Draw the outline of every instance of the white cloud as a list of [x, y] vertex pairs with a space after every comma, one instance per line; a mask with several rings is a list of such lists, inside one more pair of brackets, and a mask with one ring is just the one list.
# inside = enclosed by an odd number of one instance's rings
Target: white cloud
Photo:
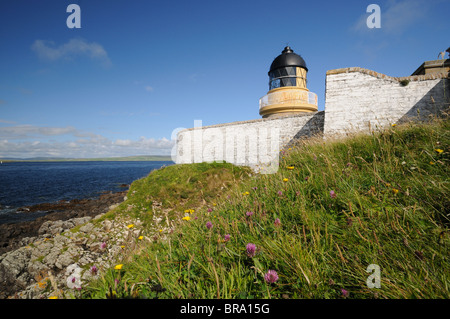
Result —
[[380, 6], [381, 28], [377, 28], [369, 29], [366, 23], [368, 18], [372, 13], [366, 11], [366, 6], [361, 4], [361, 15], [348, 30], [361, 36], [354, 38], [353, 47], [358, 58], [366, 59], [371, 62], [385, 56], [387, 47], [388, 48], [401, 37], [404, 37], [406, 33], [413, 34], [416, 30], [417, 26], [424, 23], [430, 19], [429, 11], [433, 6], [436, 7], [440, 0], [429, 0], [425, 1], [417, 0], [388, 0], [382, 3], [372, 2]]
[[128, 146], [132, 143], [131, 140], [127, 139], [128, 140], [117, 139], [114, 143], [114, 145], [121, 146]]
[[54, 136], [70, 134], [74, 135], [77, 134], [83, 134], [83, 133], [70, 126], [64, 127], [42, 127], [31, 125], [15, 125], [17, 126], [0, 127], [0, 138], [11, 139], [21, 139], [34, 137], [41, 136]]
[[[171, 150], [175, 142], [164, 138], [158, 139], [142, 137], [136, 140], [126, 139], [117, 139], [113, 141], [108, 138], [98, 134], [82, 131], [70, 126], [66, 127], [39, 127], [31, 125], [18, 125], [7, 127], [0, 127], [0, 157], [14, 157], [19, 158], [42, 157], [48, 156], [55, 157], [86, 158], [124, 156], [143, 155], [170, 155]], [[53, 137], [66, 135], [65, 141], [46, 140], [49, 136]]]
[[128, 139], [124, 140], [118, 139], [113, 143], [115, 147], [116, 146], [136, 151], [140, 151], [144, 152], [149, 149], [156, 150], [164, 150], [166, 154], [174, 145], [174, 141], [169, 140], [165, 138], [157, 139], [151, 138], [147, 138], [142, 136], [137, 140], [132, 140]]
[[391, 6], [387, 8], [386, 12], [382, 15], [383, 22], [382, 26], [386, 32], [394, 34], [400, 34], [407, 30], [409, 26], [419, 23], [421, 18], [425, 16], [428, 9], [427, 5], [423, 1], [406, 0], [396, 3], [395, 1]]
[[110, 66], [111, 62], [105, 49], [99, 44], [95, 42], [90, 43], [83, 39], [76, 38], [70, 40], [66, 43], [58, 46], [57, 47], [53, 41], [35, 40], [31, 47], [32, 50], [42, 59], [50, 61], [54, 61], [62, 59], [72, 59], [77, 56], [86, 56], [90, 58], [101, 62], [105, 66]]
[[11, 124], [16, 124], [16, 122], [2, 119], [0, 119], [0, 123]]
[[148, 92], [152, 92], [154, 90], [153, 87], [149, 86], [145, 86], [145, 90]]
[[422, 18], [426, 17], [429, 8], [430, 2], [426, 2], [417, 0], [409, 0], [397, 1], [393, 0], [386, 3], [386, 5], [380, 5], [381, 27], [380, 29], [369, 29], [366, 23], [367, 19], [371, 13], [364, 12], [351, 27], [351, 30], [362, 33], [367, 33], [375, 31], [381, 32], [384, 34], [399, 35], [405, 32], [410, 27], [420, 22]]

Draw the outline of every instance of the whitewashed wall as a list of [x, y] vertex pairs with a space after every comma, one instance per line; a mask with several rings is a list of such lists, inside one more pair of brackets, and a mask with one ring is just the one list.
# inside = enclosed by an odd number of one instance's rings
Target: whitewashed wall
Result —
[[177, 142], [172, 154], [172, 158], [177, 164], [222, 161], [239, 165], [249, 166], [258, 170], [258, 167], [266, 168], [270, 166], [272, 170], [278, 168], [278, 156], [281, 149], [295, 138], [308, 137], [323, 131], [323, 112], [316, 112], [288, 116], [272, 119], [271, 118], [229, 123], [225, 124], [187, 129], [177, 133]]
[[[404, 77], [400, 78], [391, 77], [369, 70], [355, 67], [327, 71], [326, 81], [325, 112], [324, 134], [325, 138], [342, 135], [351, 132], [370, 132], [413, 117], [424, 119], [431, 114], [435, 114], [449, 106], [450, 96], [449, 79], [444, 79], [447, 75], [443, 73]], [[405, 87], [399, 82], [403, 80], [410, 80]]]
[[[194, 128], [178, 131], [176, 144], [172, 152], [172, 160], [178, 164], [223, 161], [237, 165], [249, 166], [261, 173], [274, 173], [278, 168], [279, 151], [297, 139], [322, 134], [326, 138], [344, 135], [348, 133], [359, 132], [369, 133], [392, 124], [408, 120], [423, 120], [450, 107], [450, 82], [447, 74], [443, 73], [396, 78], [358, 67], [332, 70], [327, 72], [326, 81], [325, 112], [306, 113], [281, 117], [229, 123], [203, 127], [198, 123]], [[409, 80], [408, 85], [402, 85], [401, 80]]]

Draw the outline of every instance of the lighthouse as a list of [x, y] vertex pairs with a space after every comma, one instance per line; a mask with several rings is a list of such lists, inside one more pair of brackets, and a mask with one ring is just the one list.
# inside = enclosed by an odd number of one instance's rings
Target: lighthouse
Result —
[[269, 77], [269, 92], [259, 100], [259, 113], [264, 118], [272, 118], [284, 115], [289, 115], [298, 114], [304, 112], [317, 112], [317, 95], [307, 89], [307, 75], [308, 69], [304, 60], [301, 56], [297, 54], [287, 45], [280, 55], [273, 60], [268, 73]]

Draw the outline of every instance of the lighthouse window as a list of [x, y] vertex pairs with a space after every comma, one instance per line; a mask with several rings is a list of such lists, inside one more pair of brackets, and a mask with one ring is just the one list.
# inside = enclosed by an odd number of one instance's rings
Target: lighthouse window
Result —
[[271, 72], [270, 73], [270, 80], [275, 79], [273, 78], [278, 78], [280, 76], [279, 71], [280, 70], [275, 70]]
[[287, 78], [283, 78], [281, 79], [282, 81], [282, 85], [280, 86], [296, 86], [296, 78], [294, 77], [288, 77]]
[[295, 76], [296, 74], [296, 67], [286, 67], [287, 75], [291, 75]]
[[281, 77], [283, 78], [272, 79], [274, 80], [270, 81], [270, 90], [281, 87], [290, 86], [296, 86], [297, 83], [296, 79], [298, 78], [294, 77]]
[[[292, 86], [297, 86], [297, 68], [295, 67], [285, 67], [283, 68], [279, 68], [274, 70], [269, 73], [270, 82], [269, 83], [269, 88], [270, 90], [281, 87]], [[301, 74], [299, 74], [298, 77], [301, 77]]]
[[280, 87], [280, 79], [275, 79], [271, 81], [270, 84], [270, 90], [272, 90], [272, 89]]
[[286, 68], [282, 68], [276, 69], [271, 72], [270, 73], [270, 80], [273, 80], [271, 79], [287, 76], [296, 76], [296, 67], [284, 67]]

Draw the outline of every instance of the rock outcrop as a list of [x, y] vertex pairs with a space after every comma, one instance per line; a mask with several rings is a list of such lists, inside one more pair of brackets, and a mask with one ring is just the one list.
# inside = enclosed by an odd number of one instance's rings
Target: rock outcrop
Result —
[[[72, 298], [80, 296], [80, 290], [93, 280], [118, 263], [122, 262], [130, 252], [155, 240], [165, 240], [174, 228], [173, 222], [169, 220], [169, 209], [163, 209], [161, 203], [153, 201], [151, 210], [143, 209], [142, 216], [149, 213], [153, 220], [145, 225], [140, 219], [126, 214], [134, 205], [126, 205], [127, 196], [123, 193], [102, 195], [98, 200], [76, 201], [65, 210], [48, 214], [34, 221], [18, 224], [0, 225], [0, 232], [5, 231], [0, 241], [3, 245], [3, 251], [0, 250], [0, 298], [37, 299], [54, 297], [61, 298]], [[116, 206], [125, 201], [124, 213], [117, 213]]]
[[[38, 232], [44, 222], [51, 222], [60, 221], [64, 222], [70, 219], [89, 216], [93, 217], [99, 214], [107, 212], [111, 206], [122, 202], [126, 194], [126, 190], [125, 192], [111, 193], [104, 194], [94, 199], [75, 199], [68, 202], [64, 201], [56, 203], [45, 203], [21, 208], [22, 214], [26, 214], [30, 212], [43, 211], [48, 212], [43, 216], [39, 217], [35, 220], [11, 224], [0, 224], [0, 255], [4, 253], [20, 247], [18, 244], [22, 238], [39, 236]], [[54, 231], [63, 225], [54, 225]], [[64, 225], [64, 229], [70, 225]]]
[[53, 296], [70, 298], [76, 295], [77, 291], [87, 282], [95, 278], [103, 271], [111, 267], [116, 259], [121, 259], [121, 254], [134, 247], [139, 242], [147, 241], [152, 239], [140, 235], [142, 223], [139, 219], [130, 220], [129, 217], [119, 217], [112, 219], [102, 219], [103, 213], [93, 217], [80, 217], [67, 220], [47, 221], [41, 224], [37, 236], [22, 238], [18, 244], [19, 248], [0, 255], [0, 298], [22, 298], [26, 299], [47, 298]]

